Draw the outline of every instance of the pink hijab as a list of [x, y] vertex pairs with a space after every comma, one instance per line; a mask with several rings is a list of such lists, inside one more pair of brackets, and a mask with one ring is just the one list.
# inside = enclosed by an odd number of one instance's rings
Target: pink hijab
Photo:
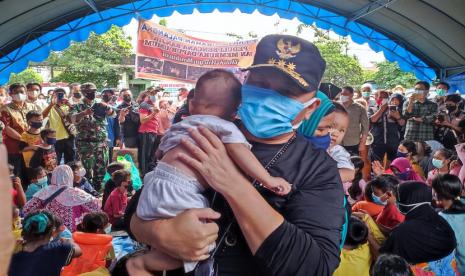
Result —
[[52, 171], [51, 185], [44, 188], [37, 192], [34, 196], [35, 197], [43, 201], [44, 201], [54, 194], [55, 192], [64, 186], [68, 187], [60, 194], [54, 199], [62, 205], [64, 206], [71, 207], [78, 206], [95, 200], [95, 198], [81, 189], [75, 188], [73, 186], [73, 177], [74, 177], [72, 169], [67, 165], [59, 165]]
[[424, 182], [424, 181], [413, 169], [408, 159], [403, 157], [400, 157], [393, 160], [390, 166], [391, 168], [393, 167], [397, 169], [400, 173], [400, 175], [395, 175], [398, 176], [401, 180], [405, 181], [409, 181], [411, 180]]

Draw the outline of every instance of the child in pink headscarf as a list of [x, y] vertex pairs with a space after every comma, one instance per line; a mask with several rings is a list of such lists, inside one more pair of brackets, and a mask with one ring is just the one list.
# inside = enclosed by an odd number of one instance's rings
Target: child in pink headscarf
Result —
[[412, 180], [424, 182], [424, 181], [414, 170], [410, 162], [407, 158], [401, 157], [394, 159], [390, 166], [390, 168], [394, 175], [396, 175], [400, 180], [404, 181], [408, 181]]

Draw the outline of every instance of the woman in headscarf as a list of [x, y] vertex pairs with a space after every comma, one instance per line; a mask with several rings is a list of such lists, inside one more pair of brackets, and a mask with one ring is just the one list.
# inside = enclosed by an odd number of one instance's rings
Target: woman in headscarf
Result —
[[393, 159], [395, 160], [391, 163], [390, 168], [394, 175], [396, 175], [400, 180], [405, 181], [413, 180], [418, 181], [424, 181], [415, 171], [412, 166], [410, 162], [407, 158], [401, 157], [395, 159]]
[[100, 210], [100, 203], [98, 199], [82, 190], [73, 187], [73, 181], [74, 175], [72, 169], [66, 165], [60, 165], [53, 170], [51, 181], [51, 185], [47, 186], [36, 193], [31, 200], [27, 202], [23, 209], [26, 214], [40, 210], [45, 209], [62, 219], [64, 225], [72, 232], [76, 231], [76, 226], [83, 215], [89, 212], [96, 212]]
[[423, 275], [427, 270], [434, 275], [456, 275], [454, 251], [456, 247], [456, 241], [454, 232], [446, 220], [439, 216], [431, 206], [432, 198], [432, 189], [422, 182], [412, 181], [402, 183], [398, 186], [396, 199], [399, 211], [405, 215], [405, 221], [393, 230], [383, 245], [379, 250], [380, 253], [387, 253], [399, 255], [412, 265], [413, 270], [419, 275]]

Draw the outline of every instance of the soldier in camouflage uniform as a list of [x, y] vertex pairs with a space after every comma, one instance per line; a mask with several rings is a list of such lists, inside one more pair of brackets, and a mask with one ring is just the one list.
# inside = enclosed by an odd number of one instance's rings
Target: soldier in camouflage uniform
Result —
[[81, 85], [81, 91], [84, 96], [81, 102], [74, 105], [70, 113], [71, 117], [77, 128], [76, 145], [78, 156], [86, 170], [86, 176], [91, 182], [96, 190], [100, 192], [103, 179], [106, 171], [106, 167], [109, 161], [109, 150], [107, 142], [108, 139], [106, 129], [106, 116], [116, 116], [116, 112], [110, 107], [104, 103], [95, 103], [96, 86], [92, 83], [86, 83]]

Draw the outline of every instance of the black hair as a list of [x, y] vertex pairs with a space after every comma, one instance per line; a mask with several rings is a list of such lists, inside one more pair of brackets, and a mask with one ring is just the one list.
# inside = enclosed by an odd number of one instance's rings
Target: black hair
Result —
[[53, 90], [54, 92], [54, 94], [61, 93], [66, 94], [66, 90], [65, 90], [62, 88], [57, 88]]
[[[40, 240], [47, 237], [50, 237], [53, 231], [54, 225], [55, 224], [54, 217], [50, 212], [43, 210], [32, 212], [25, 217], [23, 223], [22, 236], [25, 241], [28, 242]], [[36, 221], [29, 222], [33, 217], [37, 215], [42, 215], [40, 214], [46, 215], [47, 219], [46, 225], [44, 230], [40, 232], [40, 223]]]
[[427, 91], [428, 90], [430, 89], [430, 84], [428, 82], [424, 81], [419, 81], [415, 83], [415, 87], [417, 85], [423, 85]]
[[359, 183], [360, 181], [363, 177], [363, 173], [362, 171], [364, 167], [364, 162], [362, 158], [358, 156], [351, 156], [351, 161], [355, 167], [356, 173], [351, 185], [348, 189], [349, 194], [352, 199], [356, 200], [359, 195], [362, 194], [362, 190]]
[[442, 200], [451, 200], [453, 201], [452, 205], [449, 209], [444, 211], [446, 213], [465, 213], [465, 204], [462, 202], [460, 197], [462, 192], [462, 184], [460, 180], [456, 175], [446, 174], [442, 175], [440, 174], [434, 178], [432, 182], [432, 187], [436, 193], [437, 199]]
[[336, 113], [340, 113], [344, 114], [348, 116], [349, 114], [346, 108], [340, 103], [336, 101], [331, 102], [333, 103], [334, 107], [334, 112]]
[[462, 97], [458, 94], [450, 94], [452, 95], [447, 95], [445, 99], [445, 102], [450, 101], [454, 102], [456, 104], [460, 103], [462, 101]]
[[358, 218], [354, 216], [351, 216], [348, 223], [348, 226], [346, 239], [344, 245], [353, 246], [358, 246], [366, 242], [368, 237], [368, 229], [366, 225], [363, 221]]
[[26, 117], [26, 121], [28, 121], [32, 119], [33, 118], [38, 117], [43, 115], [39, 112], [35, 110], [30, 110], [32, 111], [27, 112]]
[[188, 94], [187, 96], [187, 100], [191, 100], [194, 96], [195, 92], [195, 89], [191, 89]]
[[53, 224], [55, 229], [59, 229], [62, 225], [63, 227], [63, 220], [59, 217], [53, 214], [52, 213], [53, 219]]
[[436, 152], [443, 156], [446, 160], [451, 160], [451, 161], [455, 159], [455, 157], [454, 152], [453, 152], [450, 150], [446, 148], [442, 148], [436, 151]]
[[411, 270], [409, 265], [406, 260], [401, 257], [397, 255], [389, 254], [384, 254], [379, 256], [372, 268], [370, 274], [372, 276], [412, 276], [414, 275]]
[[372, 187], [371, 182], [368, 182], [366, 186], [365, 185], [364, 196], [365, 200], [369, 202], [373, 202], [373, 200], [372, 195], [373, 191]]
[[38, 83], [35, 82], [31, 83], [27, 83], [26, 85], [26, 89], [28, 90], [32, 88], [32, 86], [39, 86], [39, 89], [42, 90], [42, 86]]
[[32, 168], [30, 172], [30, 179], [37, 179], [37, 178], [40, 174], [43, 170], [44, 172], [44, 168], [40, 166], [37, 167], [33, 168]]
[[384, 192], [393, 191], [396, 186], [400, 183], [400, 180], [396, 177], [392, 175], [387, 174], [383, 174], [379, 176], [378, 176], [374, 179], [370, 181], [372, 187], [374, 187], [383, 191]]
[[442, 81], [438, 83], [437, 83], [436, 87], [440, 85], [442, 85], [446, 86], [447, 90], [451, 89], [450, 88], [450, 87], [449, 83]]
[[74, 171], [75, 171], [75, 170], [80, 168], [84, 166], [82, 164], [81, 162], [76, 160], [77, 161], [72, 161], [66, 164]]
[[115, 171], [124, 169], [124, 165], [122, 163], [118, 162], [113, 162], [109, 164], [106, 169], [107, 171], [110, 175], [114, 173]]
[[131, 174], [130, 171], [123, 169], [115, 171], [112, 175], [112, 179], [115, 184], [116, 187], [118, 187], [120, 186], [122, 182], [126, 181], [127, 178], [132, 175]]
[[350, 92], [352, 94], [354, 94], [354, 88], [350, 86], [345, 86], [341, 88], [343, 89], [341, 90], [346, 90]]
[[99, 229], [100, 230], [104, 230], [109, 221], [108, 215], [106, 213], [102, 212], [90, 212], [92, 213], [88, 213], [84, 216], [82, 224], [81, 229], [82, 232], [91, 233], [97, 233]]
[[11, 93], [20, 88], [24, 88], [26, 89], [25, 85], [20, 83], [15, 83], [11, 84], [8, 88], [9, 93]]
[[40, 135], [42, 139], [43, 140], [45, 141], [47, 139], [48, 135], [53, 134], [51, 133], [56, 133], [56, 131], [52, 129], [48, 128], [44, 129], [40, 132]]
[[406, 148], [409, 154], [410, 152], [411, 156], [416, 156], [417, 154], [417, 150], [415, 142], [410, 140], [402, 140], [400, 144]]
[[114, 88], [106, 88], [102, 90], [101, 93], [102, 95], [106, 93], [110, 93], [111, 95], [115, 95], [116, 91]]

